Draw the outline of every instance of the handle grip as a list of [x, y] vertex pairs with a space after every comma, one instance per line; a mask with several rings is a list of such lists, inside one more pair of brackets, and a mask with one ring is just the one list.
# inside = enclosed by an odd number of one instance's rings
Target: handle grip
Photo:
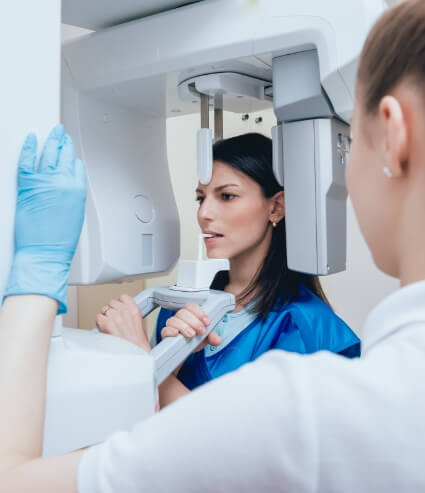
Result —
[[211, 319], [203, 335], [197, 335], [189, 340], [180, 334], [175, 337], [166, 338], [151, 351], [155, 364], [155, 376], [156, 384], [160, 385], [193, 351], [209, 334], [226, 313], [233, 311], [235, 307], [235, 295], [221, 291], [211, 290], [194, 292], [180, 291], [167, 287], [149, 288], [139, 294], [134, 298], [144, 318], [158, 306], [174, 310], [178, 310], [184, 307], [187, 302], [192, 301], [198, 303]]

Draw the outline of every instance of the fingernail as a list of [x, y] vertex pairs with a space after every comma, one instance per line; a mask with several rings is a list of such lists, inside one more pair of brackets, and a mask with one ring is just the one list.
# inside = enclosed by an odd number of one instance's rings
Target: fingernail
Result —
[[199, 332], [200, 334], [204, 334], [205, 333], [205, 329], [202, 325], [200, 328], [199, 326]]
[[209, 325], [210, 323], [210, 321], [208, 317], [206, 316], [205, 315], [202, 319], [205, 325]]
[[195, 331], [191, 329], [188, 329], [187, 332], [188, 337], [193, 337], [195, 335]]

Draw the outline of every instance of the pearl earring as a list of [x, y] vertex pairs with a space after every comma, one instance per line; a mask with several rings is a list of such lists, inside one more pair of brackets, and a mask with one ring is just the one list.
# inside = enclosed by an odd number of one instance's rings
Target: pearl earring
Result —
[[385, 174], [388, 178], [392, 178], [393, 176], [392, 172], [388, 166], [384, 166], [383, 170]]
[[273, 228], [276, 228], [277, 225], [276, 222], [273, 221], [272, 224]]

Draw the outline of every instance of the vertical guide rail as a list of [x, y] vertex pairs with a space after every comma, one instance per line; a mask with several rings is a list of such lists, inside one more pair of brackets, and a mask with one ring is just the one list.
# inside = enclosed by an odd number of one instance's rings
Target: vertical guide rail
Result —
[[214, 129], [215, 127], [214, 136], [215, 141], [223, 139], [223, 94], [221, 93], [215, 95], [214, 100]]
[[201, 110], [201, 128], [209, 128], [209, 96], [205, 94], [201, 94], [200, 96]]
[[8, 279], [13, 252], [13, 239], [16, 196], [16, 174], [19, 152], [26, 134], [31, 131], [36, 133], [39, 143], [43, 143], [51, 127], [59, 122], [60, 102], [60, 40], [61, 0], [45, 0], [38, 2], [31, 0], [15, 0], [0, 3], [0, 58], [2, 65], [2, 72], [0, 98], [0, 105], [2, 116], [0, 120], [0, 133], [2, 145], [0, 192], [0, 235], [2, 243], [0, 259], [0, 301]]
[[209, 126], [209, 96], [206, 94], [200, 93], [201, 127], [197, 134], [197, 172], [199, 181], [203, 184], [207, 184], [210, 182], [212, 174], [212, 166], [213, 162], [212, 157], [212, 132]]

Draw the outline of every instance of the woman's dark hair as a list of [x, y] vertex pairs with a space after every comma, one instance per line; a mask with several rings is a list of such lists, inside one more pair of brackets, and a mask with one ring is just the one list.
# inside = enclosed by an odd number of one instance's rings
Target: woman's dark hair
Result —
[[[253, 307], [252, 311], [266, 317], [272, 309], [276, 303], [283, 305], [296, 297], [301, 282], [324, 301], [328, 303], [317, 277], [289, 270], [287, 266], [285, 221], [283, 218], [273, 230], [270, 247], [263, 263], [256, 276], [244, 292], [239, 295], [238, 302], [242, 303], [251, 294], [259, 288], [259, 294]], [[256, 182], [260, 187], [265, 197], [269, 198], [283, 190], [274, 176], [272, 165], [272, 140], [255, 132], [215, 142], [213, 149], [213, 160], [222, 162], [243, 173]], [[216, 275], [211, 287], [215, 289], [224, 289], [229, 281], [228, 272], [221, 272]]]

